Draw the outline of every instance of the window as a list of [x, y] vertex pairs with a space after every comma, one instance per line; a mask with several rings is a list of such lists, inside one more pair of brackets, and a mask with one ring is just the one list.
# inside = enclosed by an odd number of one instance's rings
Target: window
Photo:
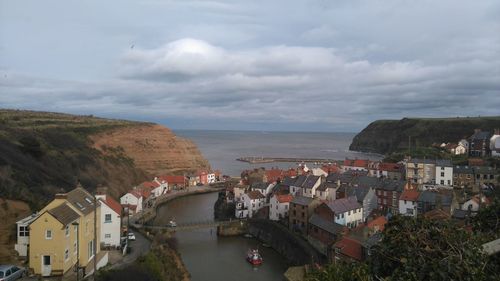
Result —
[[19, 236], [22, 237], [28, 237], [29, 235], [29, 231], [28, 226], [20, 226], [19, 229]]
[[407, 204], [407, 200], [404, 200], [404, 204]]
[[441, 172], [441, 177], [444, 177], [444, 172]]
[[386, 205], [387, 203], [387, 199], [383, 199], [383, 204]]
[[112, 221], [112, 219], [111, 214], [105, 214], [105, 221], [103, 222], [107, 223], [111, 223]]
[[288, 205], [285, 205], [285, 210], [288, 210]]
[[341, 218], [344, 218], [344, 213], [342, 213], [341, 216]]
[[47, 239], [52, 239], [52, 231], [50, 230], [46, 230], [45, 237]]
[[447, 180], [448, 185], [451, 185], [451, 180]]
[[105, 237], [106, 239], [110, 239], [111, 238], [111, 234], [105, 234]]
[[94, 253], [94, 242], [92, 239], [90, 242], [89, 240], [88, 247], [88, 251], [89, 255], [88, 256], [89, 260], [93, 257]]
[[351, 211], [348, 211], [348, 215], [351, 215]]
[[443, 185], [444, 185], [444, 180], [440, 180], [440, 184]]
[[69, 226], [68, 224], [65, 228], [65, 233], [66, 237], [68, 237], [70, 232], [69, 230]]
[[[442, 170], [444, 170], [444, 167], [439, 168]], [[443, 173], [442, 172], [442, 174], [443, 174]]]
[[406, 213], [412, 215], [413, 215], [413, 212], [414, 210], [410, 208], [407, 208]]
[[69, 258], [69, 249], [65, 249], [64, 255], [64, 259], [66, 262]]
[[385, 196], [387, 196], [387, 191], [384, 191], [383, 194]]

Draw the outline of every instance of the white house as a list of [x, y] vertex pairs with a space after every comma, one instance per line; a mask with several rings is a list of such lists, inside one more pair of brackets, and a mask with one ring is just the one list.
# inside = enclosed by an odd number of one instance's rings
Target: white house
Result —
[[247, 193], [243, 194], [241, 198], [248, 210], [248, 217], [251, 218], [255, 215], [260, 208], [264, 207], [266, 197], [259, 191], [254, 190]]
[[346, 197], [348, 198], [337, 199], [331, 202], [325, 203], [331, 210], [334, 214], [334, 222], [351, 228], [355, 227], [363, 221], [363, 208], [358, 202], [356, 196]]
[[215, 183], [216, 181], [216, 177], [215, 173], [208, 173], [207, 176], [207, 180], [208, 184]]
[[465, 211], [470, 211], [474, 213], [478, 211], [479, 210], [481, 206], [479, 205], [483, 204], [483, 206], [489, 204], [489, 200], [485, 197], [481, 197], [482, 199], [477, 195], [476, 195], [462, 204], [461, 209]]
[[354, 186], [346, 190], [346, 196], [355, 196], [359, 204], [363, 207], [363, 211], [362, 220], [365, 221], [368, 216], [372, 211], [378, 207], [377, 200], [376, 192], [374, 188], [366, 186]]
[[302, 190], [302, 195], [306, 197], [313, 198], [314, 198], [316, 193], [316, 189], [320, 186], [322, 177], [320, 176], [308, 175], [305, 181], [301, 184]]
[[293, 196], [291, 194], [281, 195], [275, 194], [275, 195], [271, 197], [270, 201], [269, 214], [269, 219], [272, 220], [276, 221], [287, 218], [288, 216], [289, 207], [289, 203], [293, 200]]
[[100, 200], [101, 204], [100, 220], [101, 224], [100, 231], [100, 240], [102, 246], [107, 246], [116, 247], [120, 246], [121, 226], [121, 222], [122, 206], [116, 201], [108, 195], [96, 195], [97, 199]]
[[453, 166], [450, 160], [436, 160], [436, 165], [435, 170], [436, 168], [435, 176], [436, 174], [436, 179], [435, 183], [439, 185], [452, 186], [453, 186]]
[[35, 213], [31, 215], [16, 222], [17, 228], [17, 242], [15, 245], [15, 249], [21, 257], [27, 257], [28, 253], [29, 239], [29, 224], [33, 221], [38, 217], [38, 213]]
[[316, 189], [315, 193], [315, 197], [321, 200], [323, 200], [332, 201], [336, 199], [336, 192], [338, 188], [338, 183], [326, 182], [324, 183], [323, 183]]
[[143, 188], [147, 188], [150, 192], [152, 197], [158, 197], [168, 191], [168, 184], [169, 183], [164, 180], [160, 180], [159, 178], [155, 177], [153, 181], [149, 182], [145, 182], [140, 185]]
[[259, 183], [255, 183], [251, 185], [250, 190], [254, 191], [258, 191], [263, 194], [262, 195], [266, 196], [271, 193], [272, 190], [276, 183], [266, 183], [263, 182]]
[[417, 211], [418, 203], [417, 203], [420, 192], [415, 189], [406, 189], [401, 193], [398, 204], [399, 214], [403, 215], [404, 216], [411, 216], [416, 217], [417, 215]]
[[316, 167], [311, 170], [313, 175], [316, 176], [322, 176], [327, 177], [328, 175], [328, 173], [324, 170], [321, 168]]
[[120, 204], [125, 207], [129, 209], [130, 211], [129, 215], [135, 213], [142, 211], [143, 199], [143, 197], [139, 191], [135, 190], [131, 190], [120, 198]]
[[294, 196], [298, 196], [298, 195], [302, 196], [303, 189], [302, 188], [303, 183], [306, 181], [307, 177], [306, 175], [300, 175], [295, 178], [293, 178], [294, 182], [289, 184], [290, 190], [290, 194], [292, 194]]

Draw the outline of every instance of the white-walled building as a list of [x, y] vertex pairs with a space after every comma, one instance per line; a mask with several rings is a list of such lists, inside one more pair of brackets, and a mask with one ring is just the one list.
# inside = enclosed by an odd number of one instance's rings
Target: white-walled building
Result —
[[102, 246], [107, 246], [116, 247], [120, 246], [121, 228], [121, 222], [122, 206], [116, 201], [108, 195], [96, 195], [97, 199], [101, 201], [100, 223], [101, 221], [100, 234], [101, 238], [100, 239]]
[[398, 202], [399, 214], [403, 215], [404, 216], [411, 216], [416, 217], [417, 215], [417, 211], [418, 203], [417, 203], [420, 192], [415, 189], [407, 189], [402, 192]]
[[306, 197], [313, 198], [314, 198], [316, 194], [316, 190], [320, 185], [322, 181], [322, 177], [320, 176], [308, 175], [305, 180], [302, 184], [302, 195]]
[[293, 200], [293, 196], [291, 194], [281, 195], [275, 194], [275, 195], [271, 197], [270, 201], [269, 214], [269, 219], [272, 220], [276, 221], [287, 218], [288, 217], [289, 207], [290, 202]]
[[336, 190], [338, 189], [338, 185], [337, 183], [325, 182], [320, 185], [316, 190], [315, 197], [321, 200], [332, 201], [336, 199]]
[[251, 218], [255, 215], [260, 208], [264, 207], [266, 198], [260, 191], [251, 191], [242, 195], [241, 199], [248, 210], [248, 217]]
[[38, 213], [35, 213], [31, 215], [16, 222], [17, 230], [17, 241], [15, 245], [15, 249], [21, 257], [27, 257], [28, 253], [29, 239], [29, 224], [33, 221], [38, 217]]
[[131, 190], [120, 198], [120, 203], [123, 207], [128, 208], [129, 212], [129, 215], [142, 211], [143, 203], [143, 198], [140, 192], [136, 190]]
[[332, 202], [325, 203], [331, 210], [334, 214], [334, 222], [348, 227], [353, 228], [357, 226], [363, 221], [363, 208], [358, 202], [356, 196], [346, 197], [348, 198], [337, 199]]
[[435, 183], [439, 185], [452, 186], [453, 186], [453, 166], [450, 160], [436, 160], [436, 168], [435, 176], [436, 174], [436, 179]]

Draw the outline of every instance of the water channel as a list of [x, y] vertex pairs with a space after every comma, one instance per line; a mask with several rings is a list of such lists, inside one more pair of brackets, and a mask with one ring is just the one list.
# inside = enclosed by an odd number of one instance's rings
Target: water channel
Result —
[[[260, 242], [252, 238], [236, 237], [218, 237], [214, 228], [175, 233], [176, 247], [180, 254], [182, 259], [191, 275], [193, 281], [215, 280], [219, 281], [232, 280], [250, 281], [261, 280], [283, 280], [283, 274], [288, 266], [285, 259], [272, 249], [263, 247]], [[213, 207], [218, 195], [216, 192], [179, 198], [164, 205], [159, 208], [155, 224], [166, 224], [172, 217], [179, 223], [213, 219]], [[244, 259], [249, 248], [258, 248], [265, 262], [259, 267], [253, 267]]]

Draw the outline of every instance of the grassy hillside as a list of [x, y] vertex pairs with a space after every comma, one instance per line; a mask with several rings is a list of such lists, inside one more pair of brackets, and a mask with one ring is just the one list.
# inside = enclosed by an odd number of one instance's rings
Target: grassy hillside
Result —
[[145, 173], [135, 168], [133, 161], [129, 158], [119, 149], [108, 151], [105, 155], [90, 146], [88, 136], [107, 130], [120, 127], [140, 125], [144, 123], [119, 120], [113, 120], [93, 117], [43, 112], [8, 110], [0, 110], [0, 198], [17, 199], [28, 202], [33, 209], [37, 209], [49, 200], [55, 192], [71, 190], [79, 180], [85, 186], [92, 189], [101, 184], [107, 186], [117, 194], [120, 189], [128, 188], [147, 177]]
[[409, 139], [413, 148], [420, 147], [427, 147], [434, 143], [451, 142], [457, 142], [461, 139], [472, 135], [476, 128], [492, 132], [496, 128], [500, 128], [500, 117], [466, 117], [460, 118], [404, 118], [400, 120], [381, 120], [373, 122], [355, 136], [349, 148], [355, 151], [372, 152], [386, 154], [408, 149]]

